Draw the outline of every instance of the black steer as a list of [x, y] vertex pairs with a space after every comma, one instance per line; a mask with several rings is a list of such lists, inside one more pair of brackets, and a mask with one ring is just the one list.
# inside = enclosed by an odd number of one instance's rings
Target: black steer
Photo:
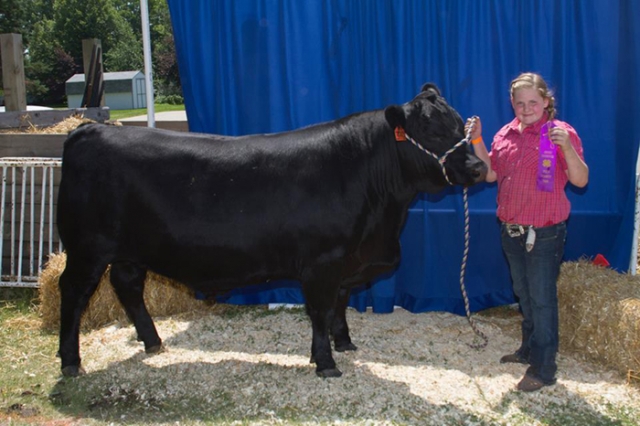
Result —
[[[463, 120], [446, 102], [434, 85], [427, 84], [411, 102], [374, 111], [355, 114], [338, 120], [283, 133], [236, 137], [171, 132], [137, 127], [119, 127], [94, 124], [82, 126], [70, 133], [64, 147], [57, 220], [60, 237], [67, 254], [67, 265], [60, 279], [61, 302], [60, 355], [63, 375], [74, 376], [83, 373], [79, 351], [79, 327], [82, 314], [107, 266], [111, 264], [110, 280], [148, 353], [158, 352], [163, 345], [143, 301], [143, 282], [149, 269], [209, 295], [273, 279], [291, 279], [300, 281], [312, 327], [311, 359], [320, 377], [340, 376], [331, 352], [330, 335], [337, 351], [356, 350], [350, 339], [345, 313], [351, 289], [397, 267], [400, 257], [399, 237], [411, 202], [419, 192], [438, 192], [450, 183], [468, 186], [484, 180], [487, 169], [463, 141]], [[407, 141], [397, 142], [393, 131], [398, 128], [439, 158], [456, 145], [442, 164]]]

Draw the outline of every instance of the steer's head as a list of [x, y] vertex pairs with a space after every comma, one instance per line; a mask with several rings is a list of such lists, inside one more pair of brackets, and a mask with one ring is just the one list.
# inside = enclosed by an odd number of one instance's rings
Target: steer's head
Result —
[[403, 129], [408, 137], [439, 158], [443, 158], [446, 174], [446, 179], [441, 166], [435, 158], [414, 146], [410, 140], [399, 141], [403, 168], [417, 185], [420, 191], [435, 192], [450, 184], [468, 186], [484, 181], [487, 171], [487, 165], [473, 154], [468, 144], [464, 142], [447, 154], [454, 147], [464, 138], [464, 124], [460, 116], [444, 99], [435, 85], [429, 83], [424, 85], [420, 94], [404, 105], [393, 105], [385, 108], [385, 117], [392, 130]]

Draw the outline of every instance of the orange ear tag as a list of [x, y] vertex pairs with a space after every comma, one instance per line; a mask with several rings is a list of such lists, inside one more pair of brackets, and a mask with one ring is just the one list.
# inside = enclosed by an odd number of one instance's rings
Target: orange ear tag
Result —
[[399, 127], [396, 127], [394, 132], [395, 134], [396, 141], [400, 142], [402, 141], [406, 141], [406, 135], [404, 130], [402, 127], [398, 126]]

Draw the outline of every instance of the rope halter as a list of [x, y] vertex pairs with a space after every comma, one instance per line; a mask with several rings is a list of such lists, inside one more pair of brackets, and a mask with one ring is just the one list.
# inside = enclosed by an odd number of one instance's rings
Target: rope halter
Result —
[[446, 180], [449, 185], [454, 185], [449, 179], [446, 172], [445, 165], [448, 155], [453, 152], [461, 146], [470, 144], [472, 130], [475, 126], [477, 116], [474, 116], [468, 130], [465, 135], [465, 137], [448, 150], [441, 156], [438, 155], [428, 150], [421, 145], [417, 143], [414, 139], [407, 135], [402, 127], [396, 127], [395, 131], [396, 141], [403, 141], [408, 140], [415, 146], [422, 151], [435, 159], [439, 164]]
[[[479, 328], [471, 316], [470, 305], [465, 285], [465, 277], [466, 267], [469, 249], [469, 219], [468, 196], [467, 188], [463, 187], [463, 194], [464, 218], [464, 233], [465, 241], [460, 273], [460, 287], [464, 302], [465, 310], [468, 321], [473, 331], [478, 337], [482, 339], [482, 342], [469, 344], [471, 348], [478, 350], [487, 346], [488, 342], [488, 338]], [[419, 149], [437, 160], [441, 167], [446, 180], [450, 185], [454, 185], [449, 180], [447, 176], [444, 164], [448, 155], [464, 144], [468, 144], [471, 139], [471, 135], [475, 126], [478, 116], [473, 116], [469, 125], [465, 133], [465, 138], [457, 143], [440, 157], [415, 142], [412, 138], [405, 134], [404, 130], [398, 126], [395, 130], [396, 140], [401, 141], [408, 140]]]

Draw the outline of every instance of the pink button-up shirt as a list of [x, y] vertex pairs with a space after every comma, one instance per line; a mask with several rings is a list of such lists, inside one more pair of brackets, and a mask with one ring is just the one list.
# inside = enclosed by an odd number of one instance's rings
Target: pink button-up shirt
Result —
[[[548, 121], [546, 113], [538, 122], [525, 128], [522, 133], [518, 129], [520, 121], [516, 118], [498, 131], [494, 138], [490, 152], [491, 166], [497, 175], [498, 192], [497, 201], [497, 217], [503, 222], [540, 227], [553, 225], [568, 219], [571, 206], [564, 189], [568, 179], [566, 172], [567, 166], [561, 149], [557, 147], [556, 165], [553, 192], [546, 192], [537, 189], [538, 157], [540, 133], [542, 125]], [[556, 126], [564, 128], [569, 132], [571, 143], [580, 157], [584, 160], [581, 140], [574, 129], [568, 124], [558, 120], [553, 120]]]

